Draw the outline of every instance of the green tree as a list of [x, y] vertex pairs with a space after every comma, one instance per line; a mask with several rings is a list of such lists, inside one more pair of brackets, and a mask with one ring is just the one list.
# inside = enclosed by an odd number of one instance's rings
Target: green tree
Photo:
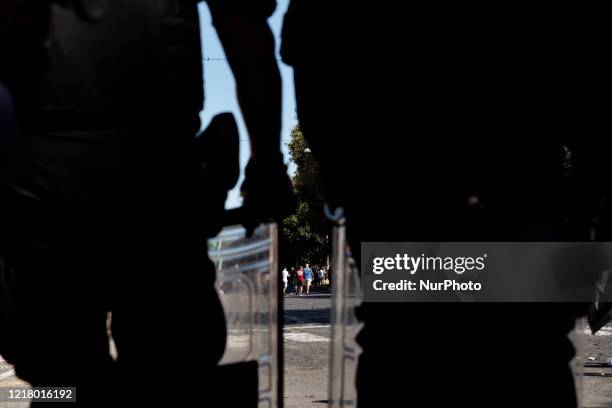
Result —
[[295, 163], [297, 170], [292, 179], [294, 190], [298, 198], [298, 204], [296, 213], [284, 219], [282, 225], [282, 238], [285, 249], [281, 262], [294, 265], [307, 263], [316, 264], [324, 264], [330, 252], [329, 236], [331, 235], [330, 226], [324, 215], [324, 205], [325, 201], [320, 179], [320, 168], [310, 151], [298, 124], [291, 130], [291, 140], [288, 145], [291, 160]]

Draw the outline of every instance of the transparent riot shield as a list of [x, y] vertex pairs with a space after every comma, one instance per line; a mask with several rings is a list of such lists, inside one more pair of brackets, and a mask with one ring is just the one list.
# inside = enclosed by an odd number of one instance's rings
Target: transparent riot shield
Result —
[[[251, 238], [246, 238], [244, 229], [240, 226], [227, 227], [214, 239], [209, 240], [209, 256], [215, 264], [217, 276], [216, 286], [225, 312], [228, 333], [225, 353], [219, 365], [228, 365], [246, 362], [257, 362], [259, 398], [259, 408], [274, 408], [278, 406], [278, 323], [277, 304], [278, 300], [277, 279], [277, 224], [259, 226]], [[235, 390], [241, 390], [238, 385]]]
[[355, 311], [361, 302], [361, 293], [358, 269], [347, 245], [344, 218], [340, 216], [335, 219], [336, 225], [333, 232], [333, 243], [332, 296], [331, 320], [332, 328], [332, 340], [330, 354], [329, 397], [329, 406], [335, 408], [356, 406], [356, 378], [358, 359], [361, 350], [356, 341], [356, 337], [362, 326], [357, 319]]

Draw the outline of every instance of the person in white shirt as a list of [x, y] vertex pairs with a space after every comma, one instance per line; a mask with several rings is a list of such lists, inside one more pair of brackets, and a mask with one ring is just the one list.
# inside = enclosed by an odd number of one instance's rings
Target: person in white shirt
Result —
[[289, 271], [285, 267], [282, 271], [283, 289], [283, 294], [286, 294], [287, 289], [288, 285]]
[[325, 270], [322, 268], [321, 267], [318, 271], [318, 276], [319, 286], [323, 286], [323, 284], [325, 277]]

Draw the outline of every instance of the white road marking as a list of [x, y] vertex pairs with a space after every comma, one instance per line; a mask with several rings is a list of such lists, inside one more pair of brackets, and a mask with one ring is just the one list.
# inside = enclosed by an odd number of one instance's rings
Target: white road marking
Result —
[[[227, 331], [228, 335], [233, 335], [236, 333], [241, 334], [245, 334], [248, 332], [250, 332], [250, 330], [244, 329], [228, 329]], [[252, 329], [253, 332], [258, 331], [256, 332], [266, 333], [270, 331], [271, 330], [263, 328], [261, 329]]]
[[0, 374], [0, 380], [3, 380], [14, 376], [15, 372], [12, 369], [7, 372]]
[[332, 326], [329, 324], [312, 324], [308, 325], [303, 325], [299, 326], [287, 325], [284, 328], [284, 330], [294, 330], [312, 329], [325, 328], [329, 328]]
[[318, 342], [329, 342], [331, 339], [324, 337], [309, 333], [301, 332], [289, 332], [284, 334], [284, 339], [290, 341], [301, 342], [305, 343]]
[[[329, 339], [325, 337], [301, 332], [293, 333], [295, 332], [287, 332], [287, 330], [298, 330], [318, 328], [329, 328], [329, 325], [305, 325], [307, 326], [285, 327], [285, 340], [307, 342], [312, 342], [316, 341], [318, 342], [329, 341]], [[227, 348], [241, 348], [250, 347], [251, 335], [247, 334], [243, 334], [239, 335], [230, 333], [227, 338]]]
[[245, 348], [250, 346], [250, 344], [251, 336], [247, 334], [248, 335], [229, 335], [227, 338], [227, 342], [226, 347], [229, 348]]

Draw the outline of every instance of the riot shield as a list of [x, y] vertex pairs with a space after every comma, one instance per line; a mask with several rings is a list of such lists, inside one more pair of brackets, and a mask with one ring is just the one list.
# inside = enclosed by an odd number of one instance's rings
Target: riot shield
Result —
[[347, 243], [344, 218], [339, 216], [334, 227], [333, 236], [332, 302], [331, 311], [332, 339], [330, 354], [329, 396], [329, 406], [334, 408], [355, 407], [357, 403], [356, 399], [357, 395], [355, 386], [358, 360], [361, 350], [356, 341], [356, 337], [362, 325], [356, 318], [356, 308], [361, 304], [361, 293], [358, 268], [350, 253]]
[[214, 239], [209, 240], [209, 256], [215, 264], [217, 276], [216, 286], [225, 314], [227, 326], [226, 350], [219, 364], [223, 366], [238, 365], [242, 363], [257, 362], [258, 406], [262, 408], [275, 408], [279, 406], [278, 396], [279, 386], [278, 296], [277, 233], [276, 224], [268, 224], [259, 227], [250, 238], [246, 238], [244, 228], [240, 226], [225, 227]]

